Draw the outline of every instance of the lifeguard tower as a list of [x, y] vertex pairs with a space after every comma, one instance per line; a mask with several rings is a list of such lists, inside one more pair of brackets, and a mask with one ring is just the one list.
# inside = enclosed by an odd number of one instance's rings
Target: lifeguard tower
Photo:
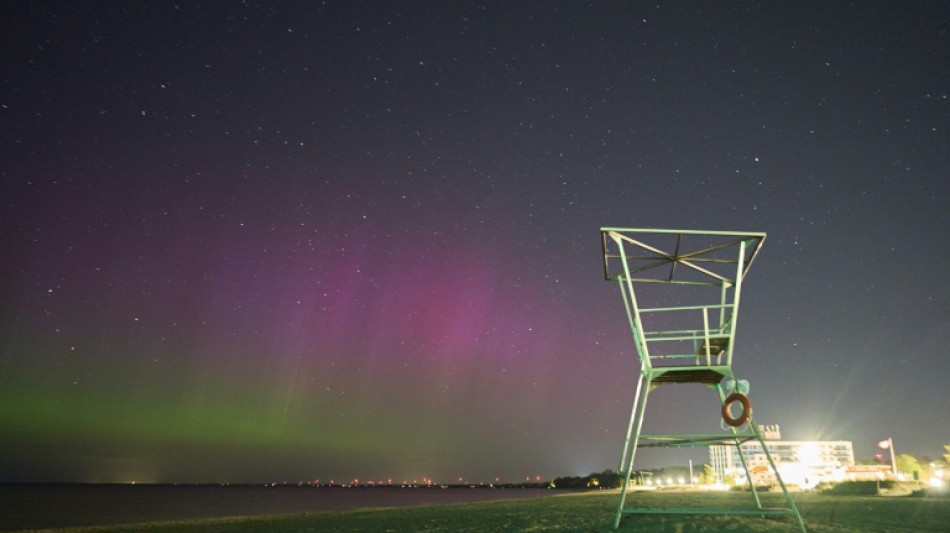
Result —
[[[792, 517], [803, 533], [805, 529], [800, 515], [782, 480], [752, 415], [747, 382], [736, 380], [732, 367], [742, 282], [766, 238], [766, 233], [621, 228], [601, 227], [605, 278], [619, 286], [640, 364], [637, 386], [620, 462], [620, 471], [624, 479], [614, 524], [618, 528], [625, 514], [724, 514]], [[754, 504], [744, 508], [686, 508], [626, 507], [637, 449], [645, 447], [707, 447], [714, 444], [736, 446], [749, 486]], [[649, 393], [664, 384], [700, 384], [715, 390], [722, 420], [720, 433], [641, 434]], [[758, 440], [784, 496], [786, 507], [766, 508], [762, 503], [740, 445], [751, 440]]]

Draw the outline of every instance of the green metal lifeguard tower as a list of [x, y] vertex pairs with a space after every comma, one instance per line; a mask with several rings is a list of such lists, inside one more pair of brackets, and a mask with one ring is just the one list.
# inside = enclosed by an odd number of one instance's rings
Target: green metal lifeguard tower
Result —
[[[803, 533], [805, 527], [753, 418], [747, 383], [736, 380], [732, 367], [742, 282], [765, 240], [766, 233], [621, 228], [601, 227], [605, 278], [619, 286], [640, 364], [637, 386], [620, 462], [620, 471], [624, 479], [613, 527], [618, 528], [625, 514], [688, 514], [778, 516], [792, 516]], [[637, 449], [647, 447], [707, 447], [711, 445], [735, 445], [755, 504], [744, 508], [666, 508], [626, 506]], [[664, 384], [699, 384], [715, 389], [724, 430], [719, 433], [683, 434], [642, 434], [641, 430], [650, 392]], [[763, 506], [740, 444], [751, 440], [758, 441], [784, 496], [786, 507], [768, 508]], [[738, 414], [733, 413], [736, 407], [742, 408]], [[640, 307], [649, 300], [650, 307]]]

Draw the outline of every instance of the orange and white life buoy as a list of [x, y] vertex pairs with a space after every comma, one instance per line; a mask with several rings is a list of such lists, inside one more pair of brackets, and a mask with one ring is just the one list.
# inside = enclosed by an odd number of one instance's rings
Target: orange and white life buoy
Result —
[[[722, 406], [722, 417], [726, 424], [733, 427], [738, 427], [746, 423], [751, 416], [752, 412], [750, 400], [746, 395], [738, 392], [734, 392], [726, 397]], [[738, 401], [741, 405], [742, 409], [738, 417], [732, 417], [730, 410], [731, 404]]]

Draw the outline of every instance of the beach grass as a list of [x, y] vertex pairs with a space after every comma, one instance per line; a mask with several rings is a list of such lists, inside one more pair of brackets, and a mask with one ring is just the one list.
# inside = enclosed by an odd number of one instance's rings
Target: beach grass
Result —
[[[322, 533], [483, 532], [550, 532], [605, 533], [613, 531], [612, 522], [618, 499], [617, 491], [598, 491], [527, 499], [423, 507], [368, 509], [275, 516], [242, 517], [165, 522], [119, 526], [62, 529], [54, 531], [75, 533], [170, 532], [215, 533], [223, 532], [262, 533], [318, 532]], [[795, 499], [809, 532], [821, 533], [896, 532], [930, 532], [947, 531], [950, 526], [950, 497], [894, 497], [812, 494], [795, 494]], [[625, 518], [619, 530], [624, 532], [695, 533], [730, 532], [776, 533], [799, 531], [790, 517], [764, 518], [756, 516], [662, 515], [632, 515]], [[732, 492], [637, 492], [628, 497], [628, 504], [646, 507], [750, 507], [751, 497], [747, 494]], [[763, 494], [763, 504], [768, 507], [780, 507], [783, 501], [778, 494]]]

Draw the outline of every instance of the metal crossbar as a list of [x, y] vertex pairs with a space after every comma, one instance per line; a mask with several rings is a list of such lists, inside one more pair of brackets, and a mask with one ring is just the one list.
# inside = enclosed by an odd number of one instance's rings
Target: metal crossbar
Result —
[[791, 510], [786, 508], [735, 508], [731, 509], [717, 508], [678, 508], [642, 507], [640, 508], [629, 508], [622, 511], [623, 514], [695, 514], [718, 515], [747, 515], [770, 516], [790, 516], [794, 517], [795, 513]]

